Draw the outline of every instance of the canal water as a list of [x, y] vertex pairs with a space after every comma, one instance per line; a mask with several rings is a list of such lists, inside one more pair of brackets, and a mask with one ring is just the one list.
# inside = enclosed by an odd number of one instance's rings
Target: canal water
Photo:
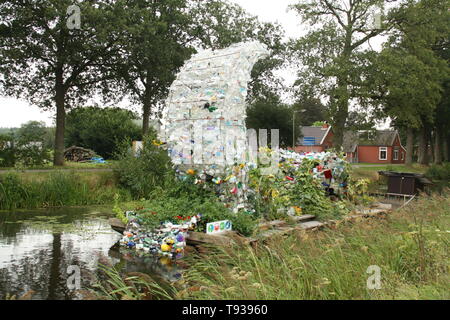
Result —
[[[181, 278], [181, 272], [177, 267], [152, 256], [136, 257], [132, 252], [118, 248], [117, 242], [122, 236], [118, 233], [113, 231], [108, 223], [108, 219], [112, 217], [110, 208], [94, 207], [81, 207], [77, 208], [61, 208], [29, 211], [9, 212], [0, 212], [0, 300], [14, 296], [18, 298], [25, 295], [35, 299], [50, 299], [55, 300], [78, 299], [82, 298], [77, 289], [91, 289], [93, 284], [98, 282], [99, 267], [103, 265], [120, 267], [122, 272], [139, 272], [148, 274], [158, 282], [172, 281]], [[78, 287], [74, 276], [80, 271], [80, 287]]]

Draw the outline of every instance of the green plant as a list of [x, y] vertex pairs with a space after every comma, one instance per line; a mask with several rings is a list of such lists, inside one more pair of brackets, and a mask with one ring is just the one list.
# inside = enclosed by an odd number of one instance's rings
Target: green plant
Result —
[[[350, 224], [341, 223], [335, 228], [316, 233], [301, 232], [287, 237], [274, 238], [264, 246], [240, 248], [234, 247], [217, 248], [207, 259], [200, 257], [190, 257], [191, 268], [185, 272], [186, 287], [202, 287], [203, 290], [178, 289], [177, 297], [185, 299], [266, 299], [270, 300], [317, 299], [449, 299], [448, 282], [450, 280], [449, 269], [448, 237], [450, 197], [446, 197], [435, 194], [430, 197], [424, 197], [412, 206], [393, 213], [385, 219], [364, 220]], [[381, 290], [368, 290], [366, 284], [369, 276], [366, 272], [370, 265], [380, 266], [382, 274]]]
[[136, 199], [147, 198], [152, 191], [159, 187], [164, 187], [170, 176], [174, 176], [172, 168], [172, 164], [166, 150], [152, 143], [156, 139], [156, 135], [154, 131], [148, 136], [144, 138], [143, 147], [140, 151], [139, 155], [134, 155], [131, 149], [131, 140], [124, 140], [119, 147], [119, 151], [115, 156], [119, 159], [115, 165], [114, 171], [121, 186], [131, 192], [132, 196]]
[[362, 204], [367, 205], [373, 202], [373, 198], [368, 195], [369, 187], [371, 183], [372, 182], [368, 179], [350, 179], [347, 190], [347, 195], [348, 199], [357, 204]]
[[425, 174], [427, 177], [433, 180], [444, 180], [449, 181], [450, 179], [450, 162], [446, 162], [441, 165], [434, 165], [430, 166], [430, 167]]
[[124, 210], [122, 210], [119, 204], [120, 195], [117, 193], [115, 194], [114, 195], [114, 205], [112, 210], [116, 215], [116, 217], [122, 221], [125, 225], [128, 223], [128, 220], [124, 212]]
[[172, 178], [166, 188], [157, 188], [149, 195], [147, 200], [142, 203], [142, 209], [137, 212], [148, 229], [158, 227], [162, 222], [169, 221], [176, 224], [188, 221], [190, 217], [199, 214], [203, 216], [197, 227], [197, 231], [205, 232], [207, 223], [222, 220], [230, 220], [235, 230], [246, 236], [251, 235], [256, 228], [257, 222], [255, 216], [242, 212], [234, 214], [221, 202], [213, 191], [201, 188], [188, 181], [180, 181]]
[[29, 167], [32, 166], [39, 166], [50, 163], [50, 151], [46, 148], [45, 143], [47, 132], [44, 122], [30, 121], [22, 126], [18, 131], [16, 141], [15, 151], [17, 160], [21, 165]]
[[98, 281], [94, 286], [97, 292], [93, 291], [100, 297], [112, 300], [127, 300], [172, 299], [173, 294], [173, 290], [167, 290], [153, 280], [150, 276], [141, 273], [124, 275], [119, 270], [114, 267], [108, 267], [100, 264], [99, 268], [104, 277], [104, 281]]
[[121, 198], [125, 200], [130, 199], [130, 194], [125, 190], [120, 189], [113, 185], [109, 185], [103, 184], [99, 181], [91, 182], [82, 177], [81, 173], [61, 171], [55, 171], [44, 175], [43, 179], [29, 179], [16, 173], [0, 174], [0, 209], [7, 210], [63, 206], [106, 204], [112, 202], [116, 194], [120, 194]]
[[13, 167], [15, 164], [16, 158], [15, 153], [14, 142], [14, 138], [12, 134], [0, 134], [0, 167]]
[[138, 118], [134, 113], [128, 110], [116, 108], [84, 107], [73, 109], [67, 114], [66, 125], [65, 140], [66, 146], [70, 146], [74, 145], [91, 149], [103, 157], [110, 159], [118, 150], [118, 142], [122, 141], [126, 139], [133, 140], [141, 140], [142, 136], [140, 127], [132, 121]]

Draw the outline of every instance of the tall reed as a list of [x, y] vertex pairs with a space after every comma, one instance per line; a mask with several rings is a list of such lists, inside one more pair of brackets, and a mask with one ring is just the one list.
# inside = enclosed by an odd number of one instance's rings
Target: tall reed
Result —
[[[447, 191], [447, 196], [434, 195], [420, 200], [410, 206], [383, 219], [370, 220], [364, 219], [354, 223], [341, 224], [335, 229], [328, 229], [315, 233], [300, 232], [285, 238], [277, 238], [255, 249], [248, 247], [220, 248], [207, 256], [191, 258], [191, 265], [184, 278], [189, 284], [188, 288], [179, 290], [178, 297], [184, 299], [356, 299], [449, 299], [450, 262], [450, 198]], [[378, 266], [380, 270], [381, 289], [371, 289], [367, 284], [373, 274], [368, 272], [370, 266]]]
[[107, 179], [102, 178], [98, 178], [94, 181], [85, 177], [80, 173], [56, 171], [47, 174], [39, 179], [29, 179], [16, 173], [0, 174], [0, 210], [29, 209], [46, 207], [103, 204], [113, 203], [115, 193], [120, 193], [122, 200], [130, 200], [129, 192], [119, 189]]

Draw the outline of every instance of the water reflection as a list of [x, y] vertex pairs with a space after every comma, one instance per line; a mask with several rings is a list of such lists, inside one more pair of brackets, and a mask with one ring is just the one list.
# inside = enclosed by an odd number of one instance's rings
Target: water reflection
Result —
[[26, 293], [32, 293], [32, 299], [76, 299], [75, 293], [67, 288], [67, 268], [72, 265], [80, 266], [81, 273], [81, 283], [82, 289], [88, 288], [95, 282], [99, 264], [114, 265], [122, 266], [125, 271], [141, 272], [167, 280], [175, 280], [181, 276], [180, 271], [168, 261], [164, 261], [155, 257], [139, 257], [115, 245], [121, 236], [110, 228], [107, 220], [110, 216], [108, 208], [64, 208], [41, 211], [0, 213], [0, 299], [5, 299], [7, 294], [19, 297]]

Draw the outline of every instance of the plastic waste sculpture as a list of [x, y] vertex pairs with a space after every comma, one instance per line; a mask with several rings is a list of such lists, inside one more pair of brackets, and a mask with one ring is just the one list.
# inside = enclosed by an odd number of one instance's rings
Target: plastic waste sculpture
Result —
[[[213, 180], [218, 184], [225, 179], [224, 175], [230, 175], [230, 167], [246, 163], [248, 147], [246, 124], [246, 102], [248, 83], [251, 79], [251, 72], [254, 65], [259, 59], [266, 57], [269, 53], [265, 45], [258, 42], [248, 42], [235, 44], [225, 49], [213, 51], [205, 50], [193, 56], [182, 68], [171, 87], [165, 110], [162, 119], [162, 129], [172, 161], [177, 168], [180, 176], [195, 173], [200, 180], [209, 181]], [[227, 190], [238, 197], [245, 197], [245, 173], [240, 174], [233, 170], [232, 174], [236, 184]]]
[[206, 50], [195, 55], [184, 65], [170, 89], [170, 93], [163, 118], [163, 124], [169, 150], [174, 164], [206, 168], [211, 173], [227, 164], [231, 164], [245, 160], [246, 144], [246, 125], [245, 127], [247, 86], [251, 78], [251, 72], [254, 65], [259, 59], [268, 55], [266, 46], [257, 42], [235, 44], [228, 48], [214, 51]]

